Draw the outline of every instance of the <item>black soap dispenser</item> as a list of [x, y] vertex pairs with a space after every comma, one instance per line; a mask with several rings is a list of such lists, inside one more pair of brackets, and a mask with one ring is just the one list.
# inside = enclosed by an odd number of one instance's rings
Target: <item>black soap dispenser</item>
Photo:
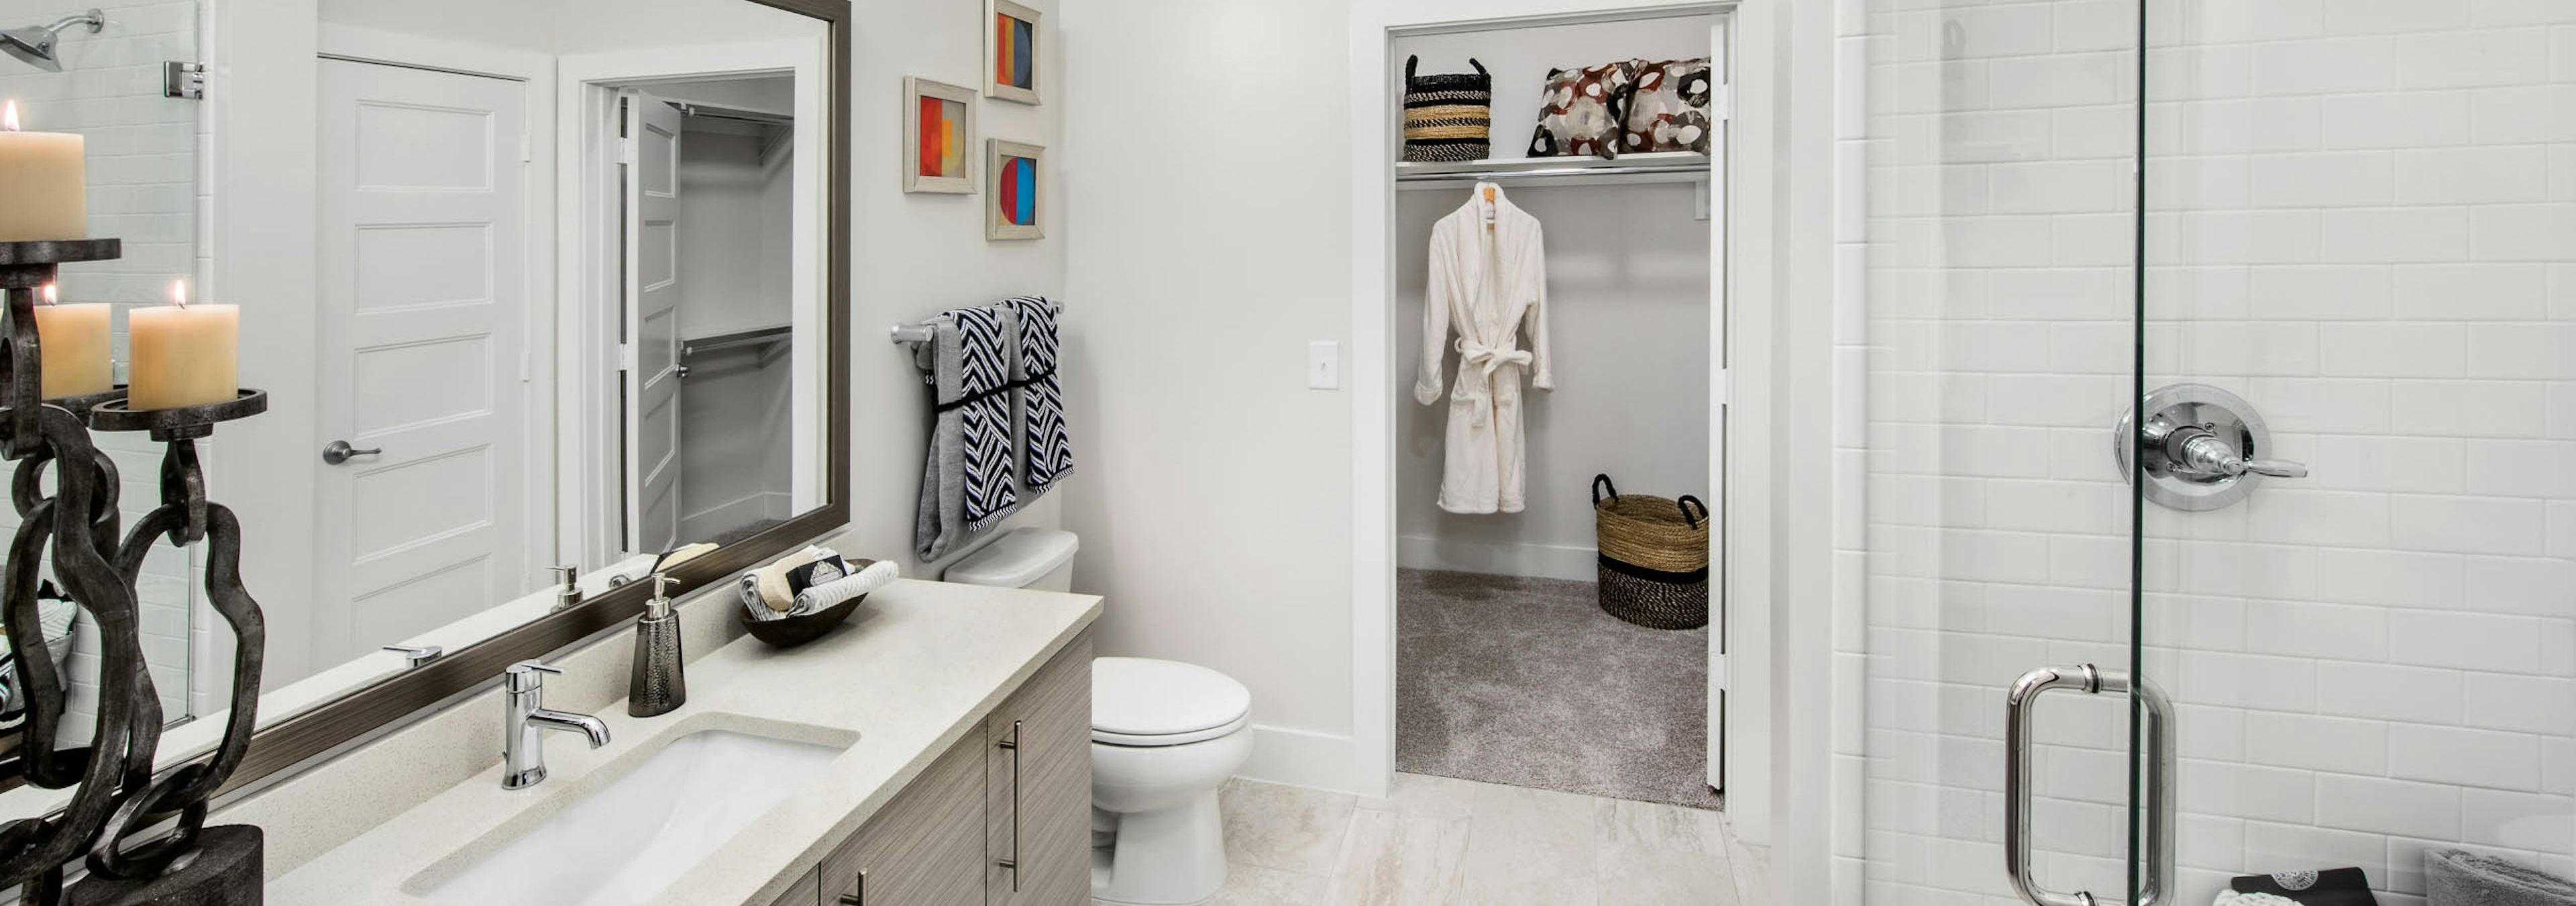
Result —
[[681, 629], [673, 603], [667, 596], [668, 587], [677, 580], [657, 572], [651, 578], [653, 593], [636, 625], [636, 634], [631, 676], [628, 712], [632, 717], [652, 717], [668, 713], [686, 703], [686, 690]]

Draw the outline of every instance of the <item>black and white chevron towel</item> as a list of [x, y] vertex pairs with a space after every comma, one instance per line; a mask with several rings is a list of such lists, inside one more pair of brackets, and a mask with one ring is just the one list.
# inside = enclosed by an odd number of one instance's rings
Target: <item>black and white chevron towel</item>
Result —
[[964, 447], [964, 515], [969, 536], [982, 533], [1016, 510], [1020, 504], [1014, 477], [1014, 443], [1010, 404], [1006, 391], [1011, 380], [1010, 341], [1003, 314], [997, 305], [954, 310], [944, 315], [957, 323], [960, 336], [960, 396], [952, 401], [943, 395], [941, 407], [961, 410]]
[[1024, 446], [1025, 464], [1021, 474], [1027, 499], [1035, 500], [1073, 470], [1074, 460], [1057, 370], [1060, 346], [1056, 305], [1043, 297], [1016, 297], [1003, 302], [1015, 313], [1018, 324], [1018, 351], [1014, 383], [1020, 390], [1021, 442]]

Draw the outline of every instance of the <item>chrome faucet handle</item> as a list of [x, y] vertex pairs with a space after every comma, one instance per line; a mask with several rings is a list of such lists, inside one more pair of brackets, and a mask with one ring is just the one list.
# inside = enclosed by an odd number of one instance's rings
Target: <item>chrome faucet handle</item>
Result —
[[2286, 478], [2305, 478], [2310, 476], [2309, 467], [2303, 463], [2293, 461], [2276, 459], [2254, 459], [2240, 461], [2243, 471], [2271, 477]]
[[441, 658], [444, 654], [442, 646], [428, 645], [422, 646], [386, 645], [379, 649], [406, 655], [407, 666], [416, 668]]
[[530, 658], [513, 664], [505, 670], [505, 679], [509, 691], [516, 693], [533, 691], [542, 687], [542, 674], [562, 674], [564, 670]]

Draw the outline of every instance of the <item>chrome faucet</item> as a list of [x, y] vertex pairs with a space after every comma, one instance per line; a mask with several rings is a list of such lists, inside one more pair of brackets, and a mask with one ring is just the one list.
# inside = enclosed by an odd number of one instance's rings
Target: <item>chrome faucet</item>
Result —
[[610, 742], [608, 727], [596, 716], [550, 710], [542, 707], [542, 674], [563, 672], [536, 660], [525, 660], [512, 665], [505, 672], [506, 707], [504, 731], [505, 743], [505, 771], [502, 782], [505, 789], [524, 789], [542, 782], [548, 776], [543, 757], [542, 730], [584, 733], [594, 750]]

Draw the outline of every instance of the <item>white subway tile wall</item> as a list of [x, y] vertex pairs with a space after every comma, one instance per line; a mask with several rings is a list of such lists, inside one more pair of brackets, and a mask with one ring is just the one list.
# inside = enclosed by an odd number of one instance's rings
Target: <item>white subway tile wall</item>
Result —
[[[2312, 479], [2270, 482], [2246, 504], [2213, 513], [2145, 512], [2145, 663], [2180, 711], [2180, 903], [2206, 903], [2235, 874], [2359, 865], [2394, 906], [2422, 906], [2424, 850], [2458, 846], [2576, 873], [2576, 384], [2576, 3], [2557, 0], [2155, 0], [2148, 12], [2145, 337], [2150, 386], [2196, 380], [2245, 394], [2272, 424], [2278, 456], [2314, 465]], [[1837, 185], [1866, 195], [1867, 223], [1839, 237], [1866, 262], [1842, 293], [1864, 312], [1837, 342], [1868, 362], [1844, 414], [1864, 427], [1838, 446], [1867, 525], [1845, 536], [1862, 631], [1837, 656], [1862, 663], [1863, 729], [1837, 756], [1859, 763], [1862, 831], [1836, 835], [1843, 904], [2013, 904], [2002, 858], [2003, 689], [2027, 668], [2080, 661], [2127, 667], [2130, 499], [2110, 452], [2131, 369], [2131, 159], [2137, 135], [2136, 0], [1871, 0], [1843, 51], [1867, 56], [1862, 127], [1840, 138], [1866, 149], [1866, 173]], [[2125, 883], [2126, 706], [2057, 693], [2041, 703], [2034, 818], [2046, 886], [2118, 898]]]
[[[75, 3], [0, 0], [0, 28], [42, 24], [96, 5], [110, 23], [97, 35], [77, 26], [63, 34], [57, 49], [63, 72], [49, 73], [0, 57], [0, 98], [18, 101], [27, 129], [83, 133], [86, 139], [90, 235], [123, 239], [123, 259], [64, 268], [60, 295], [65, 302], [111, 302], [121, 309], [164, 302], [172, 281], [198, 274], [198, 103], [162, 97], [162, 62], [197, 59], [199, 20], [196, 0], [85, 0]], [[191, 551], [161, 541], [147, 555], [139, 587], [142, 645], [167, 719], [190, 715], [192, 627], [196, 583]], [[123, 478], [120, 508], [128, 527], [158, 503], [159, 446], [139, 435], [96, 435]], [[85, 742], [94, 716], [98, 648], [93, 628], [85, 621], [75, 639], [70, 706], [64, 723], [68, 742]], [[0, 531], [14, 531], [19, 522], [14, 512], [0, 507]]]

